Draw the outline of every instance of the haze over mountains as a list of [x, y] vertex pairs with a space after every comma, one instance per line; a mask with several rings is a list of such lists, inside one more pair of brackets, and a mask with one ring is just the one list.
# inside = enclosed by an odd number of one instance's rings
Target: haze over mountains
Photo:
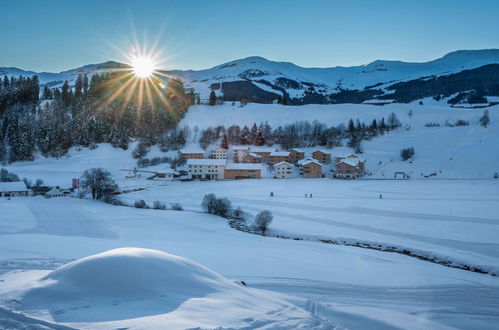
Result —
[[[449, 98], [455, 94], [462, 93], [454, 102], [464, 102], [468, 99], [480, 100], [487, 96], [499, 96], [499, 79], [497, 73], [499, 69], [499, 49], [486, 49], [484, 50], [463, 50], [452, 52], [436, 60], [419, 63], [379, 60], [363, 65], [348, 67], [316, 68], [304, 68], [288, 62], [277, 62], [268, 60], [262, 57], [254, 56], [236, 60], [203, 70], [175, 70], [161, 71], [167, 74], [179, 77], [203, 99], [213, 90], [227, 101], [239, 101], [243, 96], [256, 103], [271, 103], [278, 100], [286, 104], [331, 103], [359, 103], [369, 99], [380, 98], [393, 98], [400, 102], [408, 102], [425, 97]], [[99, 64], [93, 64], [57, 73], [24, 71], [23, 69], [0, 67], [0, 75], [16, 76], [20, 75], [27, 76], [38, 75], [42, 83], [52, 87], [57, 86], [65, 80], [73, 81], [78, 74], [91, 74], [107, 71], [125, 65], [111, 61]], [[443, 85], [438, 83], [437, 79], [446, 79], [445, 88], [435, 88]]]

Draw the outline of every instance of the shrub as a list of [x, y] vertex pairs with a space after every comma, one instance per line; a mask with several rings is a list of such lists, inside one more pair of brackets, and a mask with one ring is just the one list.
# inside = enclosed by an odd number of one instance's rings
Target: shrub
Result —
[[7, 169], [2, 168], [0, 171], [0, 182], [15, 182], [20, 181], [19, 176], [13, 173], [9, 173]]
[[101, 200], [107, 197], [116, 193], [119, 187], [111, 177], [111, 175], [108, 171], [101, 168], [92, 168], [84, 171], [81, 182], [82, 189], [90, 192], [93, 199]]
[[133, 158], [137, 159], [142, 158], [149, 152], [149, 148], [148, 146], [144, 141], [140, 141], [136, 147], [132, 152], [132, 154]]
[[403, 161], [405, 161], [413, 157], [415, 153], [415, 152], [414, 148], [410, 147], [411, 148], [402, 149], [400, 154]]
[[257, 214], [255, 218], [255, 228], [263, 234], [265, 234], [267, 230], [269, 225], [271, 222], [273, 218], [273, 216], [271, 212], [267, 210], [264, 210]]
[[425, 127], [439, 127], [440, 125], [439, 123], [433, 122], [429, 122], [425, 124]]
[[469, 126], [469, 121], [464, 120], [460, 119], [459, 119], [455, 122], [454, 126]]
[[136, 208], [140, 208], [143, 209], [148, 208], [148, 206], [144, 200], [136, 200], [134, 204], [135, 209]]
[[184, 210], [182, 206], [180, 205], [182, 204], [176, 203], [170, 203], [170, 206], [172, 210], [181, 211], [183, 211]]
[[232, 208], [231, 203], [227, 198], [217, 198], [215, 194], [210, 193], [203, 196], [202, 206], [204, 210], [208, 213], [219, 216], [227, 218], [231, 215]]
[[155, 209], [160, 210], [164, 210], [166, 209], [166, 205], [163, 203], [159, 201], [154, 201], [153, 204], [152, 208]]

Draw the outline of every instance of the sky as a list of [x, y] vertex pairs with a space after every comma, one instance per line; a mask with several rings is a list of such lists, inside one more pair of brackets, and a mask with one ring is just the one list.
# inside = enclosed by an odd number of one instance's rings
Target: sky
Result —
[[306, 67], [324, 67], [362, 65], [378, 59], [420, 62], [436, 59], [453, 50], [499, 48], [499, 0], [352, 0], [348, 1], [296, 0], [268, 0], [264, 1], [222, 0], [160, 0], [63, 0], [0, 0], [0, 67], [18, 67], [26, 70], [56, 72], [94, 63], [99, 63], [111, 60], [126, 62], [126, 57], [137, 44], [149, 51], [154, 49], [162, 69], [204, 69], [229, 61], [250, 56], [262, 56], [271, 60], [291, 62]]

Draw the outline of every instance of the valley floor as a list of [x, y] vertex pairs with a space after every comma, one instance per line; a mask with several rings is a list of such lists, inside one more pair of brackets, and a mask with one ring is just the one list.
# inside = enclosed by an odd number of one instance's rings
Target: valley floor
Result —
[[[231, 279], [245, 281], [249, 286], [305, 298], [291, 301], [313, 314], [329, 320], [335, 325], [355, 329], [388, 329], [392, 328], [421, 329], [470, 328], [493, 329], [499, 321], [499, 277], [450, 268], [398, 254], [353, 247], [325, 244], [313, 240], [319, 238], [345, 239], [403, 246], [409, 249], [428, 252], [454, 261], [476, 264], [495, 272], [499, 267], [499, 246], [497, 239], [499, 232], [499, 189], [496, 181], [384, 181], [374, 180], [340, 181], [327, 179], [255, 180], [207, 182], [163, 182], [124, 178], [120, 186], [146, 188], [120, 197], [129, 204], [136, 200], [178, 202], [184, 206], [185, 211], [147, 210], [113, 206], [97, 202], [64, 197], [47, 200], [41, 197], [0, 199], [0, 305], [14, 311], [23, 311], [23, 307], [12, 301], [12, 287], [18, 278], [27, 276], [37, 270], [51, 270], [71, 260], [114, 248], [131, 246], [156, 249], [192, 259]], [[204, 194], [210, 192], [228, 198], [251, 216], [267, 208], [275, 215], [269, 233], [303, 236], [311, 240], [294, 241], [255, 235], [234, 230], [221, 218], [201, 213], [200, 203]], [[45, 311], [41, 310], [31, 316], [42, 316], [45, 321], [80, 327], [72, 322], [72, 310], [63, 310], [63, 316]], [[135, 327], [141, 319], [113, 321], [113, 327]], [[304, 198], [305, 193], [312, 194], [313, 198]]]

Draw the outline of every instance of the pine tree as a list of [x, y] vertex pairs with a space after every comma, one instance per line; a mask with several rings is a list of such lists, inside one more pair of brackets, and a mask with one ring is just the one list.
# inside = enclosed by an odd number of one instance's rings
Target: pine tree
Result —
[[52, 94], [50, 89], [46, 86], [44, 86], [44, 90], [43, 95], [44, 99], [50, 99], [52, 98]]
[[241, 132], [240, 137], [240, 144], [245, 145], [249, 145], [251, 140], [251, 135], [249, 130], [247, 126], [244, 126], [244, 127]]
[[227, 150], [229, 147], [228, 139], [226, 134], [224, 134], [224, 136], [222, 138], [221, 144], [220, 146], [225, 149]]
[[83, 79], [81, 74], [79, 74], [75, 82], [74, 93], [75, 97], [78, 99], [82, 97], [83, 93]]
[[259, 130], [256, 137], [254, 144], [257, 146], [261, 146], [265, 145], [265, 139], [263, 134], [262, 131]]
[[215, 105], [216, 103], [216, 95], [214, 91], [211, 91], [209, 99], [209, 105]]
[[255, 144], [256, 139], [258, 131], [258, 129], [256, 123], [254, 123], [252, 127], [251, 132], [250, 140], [251, 144]]
[[83, 77], [82, 90], [82, 91], [85, 95], [88, 91], [89, 85], [88, 77], [86, 73]]

